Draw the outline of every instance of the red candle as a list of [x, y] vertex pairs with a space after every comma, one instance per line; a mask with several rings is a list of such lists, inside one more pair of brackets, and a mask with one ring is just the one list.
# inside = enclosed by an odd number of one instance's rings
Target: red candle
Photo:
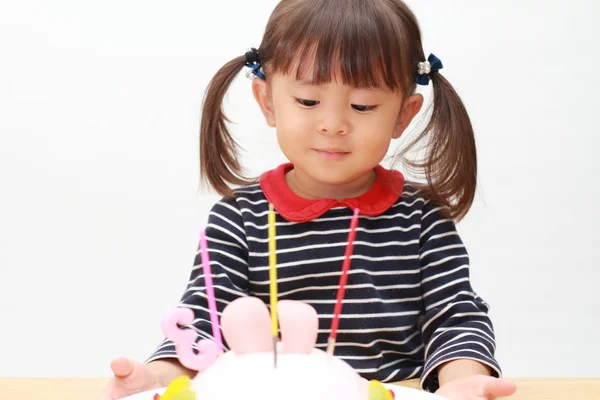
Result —
[[328, 354], [333, 355], [337, 335], [337, 331], [339, 324], [339, 315], [341, 314], [342, 304], [345, 294], [345, 289], [348, 278], [348, 272], [350, 268], [351, 260], [351, 256], [353, 252], [354, 242], [356, 235], [356, 230], [358, 223], [358, 219], [359, 209], [355, 209], [353, 217], [352, 217], [348, 241], [345, 252], [345, 258], [342, 267], [342, 273], [340, 277], [340, 281], [337, 293], [336, 303], [334, 309], [334, 314], [331, 327], [331, 330], [328, 342]]

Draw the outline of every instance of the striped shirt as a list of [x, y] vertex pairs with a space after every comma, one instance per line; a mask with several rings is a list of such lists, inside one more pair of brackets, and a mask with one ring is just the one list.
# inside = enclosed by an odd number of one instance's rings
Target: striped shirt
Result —
[[[285, 184], [284, 174], [291, 166], [285, 165], [266, 174], [259, 184], [237, 189], [234, 197], [222, 199], [212, 207], [206, 228], [218, 312], [239, 296], [256, 296], [269, 305], [268, 204], [273, 202], [276, 209], [278, 298], [303, 301], [313, 306], [319, 315], [317, 348], [326, 349], [348, 234], [354, 205], [371, 211], [360, 215], [334, 354], [349, 363], [363, 378], [391, 382], [420, 377], [423, 390], [435, 391], [438, 386], [436, 369], [443, 363], [456, 359], [473, 359], [491, 367], [495, 376], [500, 376], [500, 368], [495, 358], [495, 338], [492, 324], [488, 316], [488, 305], [473, 291], [469, 277], [469, 256], [452, 220], [441, 217], [440, 210], [400, 177], [401, 192], [395, 194], [386, 180], [383, 167], [379, 167], [376, 184], [366, 195], [345, 203], [302, 200], [294, 196]], [[201, 259], [197, 253], [187, 288], [181, 299], [181, 305], [191, 308], [196, 315], [192, 327], [203, 338], [212, 339]], [[173, 344], [166, 339], [147, 361], [176, 356]]]

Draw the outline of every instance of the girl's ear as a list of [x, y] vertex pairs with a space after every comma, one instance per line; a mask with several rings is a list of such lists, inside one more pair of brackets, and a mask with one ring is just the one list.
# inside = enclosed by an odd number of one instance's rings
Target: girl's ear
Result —
[[253, 94], [262, 112], [265, 117], [267, 124], [271, 127], [275, 127], [275, 115], [273, 107], [273, 103], [269, 85], [266, 81], [257, 77], [252, 80], [252, 88]]
[[423, 96], [420, 94], [413, 94], [405, 100], [404, 105], [399, 115], [392, 137], [395, 139], [399, 138], [419, 111], [421, 110], [423, 103]]

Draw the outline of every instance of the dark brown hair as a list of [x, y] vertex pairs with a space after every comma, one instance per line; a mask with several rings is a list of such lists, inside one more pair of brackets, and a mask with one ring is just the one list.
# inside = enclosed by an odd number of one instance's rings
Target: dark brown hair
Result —
[[[420, 29], [412, 11], [401, 0], [282, 0], [271, 15], [258, 51], [266, 75], [278, 73], [302, 75], [307, 66], [313, 67], [313, 80], [316, 84], [329, 82], [334, 78], [354, 87], [386, 87], [409, 95], [415, 91], [418, 63], [426, 59], [422, 46]], [[461, 219], [471, 207], [475, 193], [477, 168], [475, 145], [472, 126], [462, 101], [450, 84], [439, 72], [433, 71], [430, 75], [433, 86], [433, 108], [431, 118], [425, 129], [396, 156], [396, 160], [425, 174], [426, 182], [418, 186], [431, 201], [443, 207], [443, 212], [448, 218]], [[243, 55], [225, 64], [210, 81], [203, 104], [200, 137], [201, 178], [222, 196], [232, 196], [231, 185], [243, 185], [254, 181], [244, 176], [238, 157], [238, 147], [227, 128], [228, 120], [222, 109], [223, 99], [230, 85], [247, 62]], [[423, 161], [409, 160], [406, 156], [408, 151], [425, 142], [427, 154]]]

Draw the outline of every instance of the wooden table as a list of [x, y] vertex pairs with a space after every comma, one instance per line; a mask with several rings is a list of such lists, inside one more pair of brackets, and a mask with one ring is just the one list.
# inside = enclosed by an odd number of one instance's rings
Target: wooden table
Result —
[[[0, 400], [96, 400], [109, 380], [105, 378], [0, 378]], [[589, 378], [571, 379], [564, 378], [530, 379], [522, 378], [514, 380], [518, 385], [517, 393], [509, 398], [513, 400], [600, 400], [600, 378]], [[400, 384], [411, 387], [417, 387], [418, 381], [408, 381]]]

